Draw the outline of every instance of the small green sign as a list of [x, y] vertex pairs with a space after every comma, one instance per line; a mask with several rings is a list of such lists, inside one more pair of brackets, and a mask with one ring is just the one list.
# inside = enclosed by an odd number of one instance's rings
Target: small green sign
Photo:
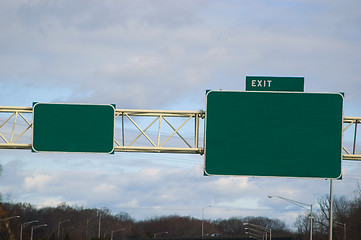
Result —
[[278, 77], [256, 76], [247, 76], [246, 79], [246, 91], [288, 91], [303, 92], [304, 90], [304, 78], [302, 77]]
[[341, 174], [342, 132], [343, 114], [343, 96], [338, 93], [306, 93], [284, 92], [260, 92], [210, 91], [206, 95], [205, 144], [205, 173], [209, 175], [231, 175], [320, 178], [338, 178]]
[[38, 152], [67, 152], [102, 153], [112, 153], [114, 149], [114, 121], [115, 109], [113, 105], [100, 105], [78, 104], [62, 104], [36, 103], [33, 107], [33, 139], [32, 150]]

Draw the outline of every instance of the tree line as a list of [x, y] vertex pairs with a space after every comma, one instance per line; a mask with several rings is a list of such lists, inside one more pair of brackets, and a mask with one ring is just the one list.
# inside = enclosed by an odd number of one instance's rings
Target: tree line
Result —
[[[358, 190], [355, 194], [354, 198], [348, 199], [344, 196], [334, 197], [333, 204], [333, 226], [332, 231], [333, 239], [345, 240], [348, 239], [354, 240], [361, 239], [361, 190]], [[329, 195], [325, 195], [317, 200], [318, 210], [314, 213], [313, 220], [313, 233], [314, 239], [325, 240], [329, 239], [330, 204]], [[310, 230], [310, 214], [298, 216], [295, 225], [297, 228], [298, 239], [303, 240], [309, 239], [308, 235]]]
[[73, 207], [63, 204], [56, 207], [48, 207], [39, 209], [30, 204], [24, 203], [2, 203], [0, 206], [0, 219], [5, 219], [0, 222], [0, 240], [14, 240], [20, 239], [20, 231], [22, 231], [22, 240], [31, 239], [31, 232], [33, 232], [33, 240], [95, 240], [102, 239], [107, 240], [111, 239], [115, 240], [134, 239], [149, 239], [160, 238], [164, 239], [181, 238], [202, 239], [202, 224], [204, 234], [203, 238], [209, 238], [213, 236], [222, 237], [247, 237], [243, 223], [251, 223], [272, 229], [273, 239], [278, 236], [288, 239], [294, 235], [287, 227], [285, 223], [277, 219], [271, 219], [263, 217], [253, 217], [222, 219], [213, 221], [175, 215], [156, 217], [145, 220], [137, 221], [133, 219], [126, 213], [122, 212], [117, 214], [113, 214], [107, 209], [91, 209], [80, 207]]
[[[92, 209], [81, 207], [74, 207], [63, 204], [56, 207], [37, 208], [29, 203], [0, 203], [0, 240], [18, 240], [21, 234], [23, 240], [31, 239], [31, 232], [33, 232], [33, 240], [97, 240], [102, 239], [106, 240], [144, 239], [158, 238], [167, 239], [177, 238], [202, 239], [202, 231], [205, 239], [214, 235], [223, 238], [242, 238], [249, 237], [246, 233], [245, 223], [251, 223], [265, 228], [272, 229], [272, 239], [285, 239], [308, 240], [310, 231], [310, 216], [309, 212], [298, 217], [294, 225], [296, 230], [290, 230], [283, 221], [261, 217], [236, 217], [227, 219], [209, 220], [203, 220], [191, 217], [174, 215], [157, 217], [139, 221], [135, 220], [124, 211], [117, 214], [112, 214], [109, 209]], [[348, 199], [344, 196], [334, 197], [333, 206], [333, 239], [361, 239], [361, 190], [359, 190], [352, 199]], [[318, 199], [316, 210], [313, 214], [313, 239], [324, 240], [329, 239], [329, 217], [330, 207], [329, 196], [326, 195]], [[255, 238], [262, 239], [259, 232], [251, 232]]]

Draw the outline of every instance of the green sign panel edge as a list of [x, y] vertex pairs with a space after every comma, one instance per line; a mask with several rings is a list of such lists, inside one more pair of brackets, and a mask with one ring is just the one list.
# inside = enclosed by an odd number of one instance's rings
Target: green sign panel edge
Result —
[[[35, 102], [33, 106], [33, 129], [32, 152], [48, 152], [71, 153], [114, 153], [114, 144], [115, 128], [114, 124], [115, 120], [115, 105], [111, 104], [105, 104], [59, 103], [41, 103]], [[60, 108], [74, 107], [82, 111], [83, 115], [74, 115], [79, 118], [74, 120], [78, 120], [81, 118], [81, 125], [76, 129], [82, 131], [85, 135], [81, 137], [82, 143], [80, 149], [76, 148], [80, 146], [78, 141], [71, 148], [67, 142], [64, 146], [64, 141], [62, 142], [63, 146], [50, 146], [51, 144], [44, 147], [44, 143], [40, 141], [48, 140], [49, 142], [57, 137], [53, 136], [49, 140], [49, 135], [45, 134], [45, 139], [40, 139], [44, 137], [40, 131], [44, 131], [44, 121], [48, 122], [49, 119], [42, 117], [41, 123], [37, 123], [38, 115], [38, 107], [42, 106]], [[98, 144], [93, 141], [91, 143], [90, 149], [85, 145], [89, 139], [95, 139], [89, 135], [96, 134], [104, 130], [106, 135], [101, 134], [97, 135], [101, 140], [105, 140], [105, 145]], [[106, 120], [107, 124], [106, 127], [96, 128], [98, 124], [90, 123], [92, 120], [99, 121]], [[95, 109], [96, 111], [91, 115], [89, 115], [95, 119], [87, 119], [87, 114], [89, 113], [89, 109]], [[105, 116], [95, 114], [99, 109], [107, 114], [106, 119], [101, 118]], [[58, 122], [55, 127], [57, 126], [61, 129], [63, 127], [61, 123]], [[55, 125], [50, 125], [45, 127], [52, 132], [51, 128]], [[65, 122], [74, 121], [66, 118]], [[43, 126], [38, 131], [38, 126], [42, 124]], [[54, 140], [54, 144], [60, 143], [58, 141]], [[60, 119], [65, 116], [57, 115]], [[82, 129], [83, 125], [88, 128]], [[73, 123], [71, 123], [71, 127], [74, 128]], [[55, 113], [50, 111], [51, 115]], [[65, 134], [68, 132], [64, 130]], [[63, 135], [62, 131], [59, 133]], [[49, 113], [46, 109], [45, 112]], [[87, 138], [87, 134], [89, 134]]]
[[[204, 171], [205, 175], [213, 176], [251, 176], [249, 177], [256, 176], [277, 177], [300, 178], [313, 178], [332, 179], [336, 179], [340, 177], [342, 173], [341, 174], [342, 166], [342, 131], [343, 109], [343, 102], [344, 98], [342, 94], [338, 93], [318, 93], [312, 92], [314, 93], [294, 92], [260, 92], [252, 91], [248, 92], [240, 91], [232, 91], [215, 90], [207, 92], [206, 97], [206, 108], [205, 131], [205, 144], [204, 142], [205, 150], [205, 160]], [[217, 173], [207, 171], [207, 154], [209, 149], [207, 148], [208, 136], [207, 132], [208, 112], [208, 95], [215, 92], [219, 92], [223, 93], [227, 92], [234, 93], [241, 93], [264, 94], [296, 94], [307, 95], [305, 94], [312, 95], [336, 95], [341, 97], [341, 102], [339, 102], [340, 106], [340, 116], [337, 117], [340, 126], [339, 133], [339, 141], [338, 143], [340, 147], [337, 151], [339, 154], [337, 158], [337, 163], [338, 167], [337, 174], [333, 174], [333, 176], [298, 176], [284, 174], [280, 175], [264, 174], [266, 175], [258, 174], [239, 174]], [[225, 149], [224, 154], [225, 158], [227, 154]], [[224, 112], [224, 109], [220, 110]]]

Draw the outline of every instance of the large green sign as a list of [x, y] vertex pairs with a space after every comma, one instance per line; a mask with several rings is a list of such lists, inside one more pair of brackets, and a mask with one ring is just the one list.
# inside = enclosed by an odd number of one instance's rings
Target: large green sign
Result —
[[114, 118], [115, 108], [111, 105], [97, 105], [75, 104], [58, 104], [38, 103], [33, 106], [33, 142], [32, 147], [34, 151], [41, 152], [81, 152], [104, 153], [111, 153], [114, 149]]
[[277, 77], [257, 76], [247, 76], [246, 79], [246, 90], [249, 91], [290, 91], [303, 92], [304, 90], [304, 78], [302, 77]]
[[343, 117], [343, 95], [336, 93], [302, 93], [280, 92], [246, 92], [224, 91], [211, 91], [207, 93], [205, 153], [205, 173], [209, 175], [235, 175], [258, 176], [297, 177], [322, 178], [338, 178], [341, 174], [342, 127]]

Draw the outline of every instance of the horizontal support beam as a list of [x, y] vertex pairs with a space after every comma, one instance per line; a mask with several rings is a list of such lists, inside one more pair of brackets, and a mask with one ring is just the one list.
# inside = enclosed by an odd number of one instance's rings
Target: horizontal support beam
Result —
[[[165, 116], [177, 116], [175, 117], [184, 116], [197, 115], [201, 118], [205, 118], [205, 113], [203, 110], [197, 111], [180, 111], [158, 110], [151, 110], [131, 109], [116, 109], [115, 112], [116, 115], [124, 113], [127, 113], [128, 115], [137, 116], [156, 116], [160, 115]], [[34, 108], [30, 107], [26, 107], [6, 106], [0, 106], [0, 112], [17, 112], [32, 113]]]
[[0, 144], [0, 149], [25, 149], [30, 150], [32, 145], [30, 144], [25, 144], [9, 143], [2, 143], [4, 144]]
[[361, 155], [351, 154], [344, 154], [343, 156], [342, 154], [342, 159], [345, 160], [361, 161]]
[[33, 112], [33, 108], [31, 107], [17, 107], [9, 106], [11, 107], [4, 106], [0, 106], [0, 112], [9, 112], [13, 113], [14, 112], [31, 113]]
[[205, 117], [205, 113], [203, 110], [199, 111], [177, 111], [157, 110], [140, 110], [120, 109], [116, 109], [114, 114], [118, 115], [125, 114], [133, 116], [157, 116], [161, 115], [167, 117], [172, 116], [177, 117], [181, 117], [194, 116], [198, 115], [198, 117], [203, 118]]
[[[201, 154], [201, 156], [204, 152], [203, 148], [182, 148], [162, 147], [142, 147], [122, 146], [118, 146], [114, 147], [114, 152], [141, 152], [162, 153], [174, 153], [195, 154]], [[0, 144], [0, 149], [19, 149], [30, 150], [32, 146], [31, 144], [16, 144], [10, 143], [12, 144]]]
[[343, 119], [343, 123], [353, 123], [357, 121], [357, 122], [361, 122], [361, 117], [344, 117]]
[[[202, 148], [176, 148], [154, 147], [141, 147], [121, 146], [117, 146], [113, 148], [115, 152], [143, 152], [164, 153], [174, 153], [195, 154], [204, 154], [204, 149]], [[30, 144], [0, 144], [0, 149], [19, 149], [30, 150], [32, 145]], [[346, 160], [361, 161], [361, 155], [343, 154], [342, 157], [343, 160]]]
[[115, 152], [142, 152], [161, 153], [174, 153], [193, 154], [198, 154], [202, 155], [204, 152], [203, 148], [186, 148], [166, 147], [141, 147], [123, 146], [118, 146], [114, 147], [114, 149]]

